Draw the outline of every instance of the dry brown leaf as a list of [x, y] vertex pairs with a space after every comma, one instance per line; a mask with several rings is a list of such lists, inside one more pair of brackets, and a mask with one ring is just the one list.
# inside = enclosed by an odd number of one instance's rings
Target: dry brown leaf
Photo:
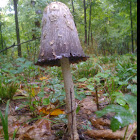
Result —
[[[125, 133], [126, 127], [125, 127], [121, 130], [117, 130], [119, 131], [113, 132], [113, 131], [108, 129], [104, 130], [88, 130], [84, 133], [91, 137], [94, 138], [98, 138], [113, 139], [122, 139], [123, 138]], [[135, 122], [134, 124], [130, 124], [128, 128], [127, 134], [126, 135], [126, 139], [135, 127], [137, 125]]]
[[[104, 94], [104, 90], [99, 90], [97, 93], [101, 95]], [[91, 92], [94, 97], [96, 94], [96, 93], [97, 92], [93, 91]]]
[[120, 131], [112, 132], [112, 130], [107, 130], [109, 129], [105, 130], [87, 130], [85, 134], [86, 134], [91, 137], [94, 138], [98, 138], [113, 139], [119, 139], [124, 137], [124, 132]]
[[23, 134], [21, 135], [16, 139], [19, 140], [33, 140], [35, 139], [31, 139], [29, 135], [27, 134]]
[[81, 88], [88, 89], [86, 86], [88, 85], [83, 83], [78, 83], [78, 88]]
[[96, 118], [91, 118], [91, 120], [90, 120], [93, 126], [99, 129], [104, 129], [103, 126], [110, 126], [110, 120], [101, 118], [94, 119]]
[[93, 101], [93, 97], [89, 96], [91, 97], [87, 97], [81, 101], [80, 106], [81, 106], [80, 110], [81, 109], [83, 113], [88, 114], [90, 114], [96, 111], [97, 111], [97, 107], [95, 102]]
[[51, 104], [47, 106], [46, 110], [55, 109], [55, 106], [52, 104]]
[[[23, 122], [25, 120], [24, 117], [21, 117], [18, 123], [18, 120], [15, 121], [15, 118], [14, 120], [14, 122], [9, 123], [8, 129], [9, 135], [9, 140], [12, 140], [13, 134], [16, 129], [17, 131], [16, 136], [16, 140], [26, 140], [24, 139], [29, 140], [47, 140], [47, 139], [49, 140], [54, 139], [52, 134], [51, 127], [51, 121], [50, 123], [48, 116], [47, 118], [46, 116], [41, 119], [37, 120], [32, 126], [27, 125], [26, 122], [24, 125]], [[0, 139], [3, 139], [2, 127], [0, 130]], [[14, 117], [10, 117], [9, 120], [10, 120]], [[15, 116], [16, 120], [17, 118]]]
[[26, 139], [33, 140], [37, 140], [50, 139], [51, 136], [52, 138], [51, 129], [51, 122], [47, 119], [49, 119], [48, 117], [44, 117], [44, 118], [38, 120], [32, 125], [34, 126], [28, 126], [20, 128], [19, 129], [17, 133], [19, 136], [18, 140], [22, 140]]

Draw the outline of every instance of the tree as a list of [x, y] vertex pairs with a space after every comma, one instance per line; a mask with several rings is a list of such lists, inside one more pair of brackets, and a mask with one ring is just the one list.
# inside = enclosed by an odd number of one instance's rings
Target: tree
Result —
[[[82, 2], [79, 0], [59, 0], [66, 4], [70, 9], [73, 15], [75, 23], [77, 27], [78, 33], [81, 42], [84, 46], [91, 45], [87, 48], [91, 50], [90, 53], [103, 54], [107, 54], [105, 55], [116, 53], [123, 53], [121, 54], [132, 52], [136, 49], [137, 45], [137, 0], [96, 0], [83, 0]], [[20, 36], [21, 42], [24, 42], [33, 38], [37, 38], [41, 36], [41, 27], [38, 23], [41, 25], [42, 14], [44, 9], [52, 0], [47, 0], [47, 5], [45, 0], [36, 0], [36, 3], [34, 7], [31, 6], [31, 1], [27, 0], [12, 0], [18, 3], [18, 13], [16, 12], [18, 18], [16, 20], [13, 18], [13, 13], [14, 9], [10, 0], [8, 6], [2, 9], [2, 16], [1, 20], [4, 25], [2, 25], [2, 29], [3, 47], [12, 45], [17, 38], [18, 31], [20, 34]], [[34, 61], [37, 57], [38, 47], [40, 43], [37, 39], [35, 43], [35, 41], [22, 45], [22, 56], [32, 59], [34, 53]], [[19, 20], [18, 26], [13, 24], [15, 20], [15, 24]], [[18, 27], [16, 32], [13, 30], [16, 26]], [[41, 11], [39, 15], [37, 11]], [[21, 47], [19, 45], [18, 49]], [[0, 38], [1, 40], [1, 33]]]
[[132, 4], [131, 0], [130, 1], [130, 14], [131, 26], [131, 34], [132, 46], [132, 53], [134, 53], [134, 48], [133, 41], [134, 43], [133, 38], [133, 26], [132, 13]]
[[84, 19], [85, 31], [85, 42], [84, 40], [86, 46], [87, 44], [87, 24], [86, 11], [86, 2], [87, 1], [83, 0], [84, 10]]
[[[74, 20], [75, 22], [75, 16], [74, 13], [75, 15], [75, 10], [73, 0], [71, 0], [72, 8], [72, 9]], [[76, 26], [76, 21], [75, 24]]]
[[90, 7], [89, 14], [89, 22], [88, 35], [88, 46], [89, 44], [90, 37], [91, 27], [91, 17], [92, 5], [92, 0], [89, 0]]
[[[18, 0], [13, 0], [14, 4], [15, 18], [16, 30], [17, 44], [20, 44], [20, 38], [19, 29], [18, 16], [17, 6]], [[18, 56], [21, 57], [22, 55], [21, 49], [21, 45], [18, 45]]]

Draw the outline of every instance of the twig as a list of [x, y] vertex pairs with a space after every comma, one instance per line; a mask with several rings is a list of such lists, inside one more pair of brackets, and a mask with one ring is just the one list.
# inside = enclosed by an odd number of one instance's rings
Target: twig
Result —
[[128, 126], [130, 125], [127, 125], [124, 136], [123, 140], [125, 140], [128, 129]]
[[95, 85], [96, 97], [96, 102], [97, 108], [99, 111], [99, 107], [98, 96], [98, 92], [97, 85]]
[[40, 38], [39, 36], [38, 38], [30, 40], [20, 43], [16, 45], [15, 44], [15, 43], [9, 47], [4, 48], [6, 49], [0, 50], [0, 53], [9, 49], [13, 47], [18, 46], [25, 43], [33, 41]]

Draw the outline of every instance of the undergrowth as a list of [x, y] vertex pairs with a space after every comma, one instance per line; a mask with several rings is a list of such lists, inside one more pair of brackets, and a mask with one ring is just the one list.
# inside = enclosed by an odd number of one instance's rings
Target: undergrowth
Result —
[[[85, 62], [82, 62], [78, 64], [71, 64], [71, 71], [73, 76], [74, 84], [80, 83], [84, 83], [90, 92], [86, 93], [82, 86], [79, 90], [75, 85], [75, 96], [79, 101], [86, 97], [86, 95], [91, 95], [92, 92], [97, 92], [97, 94], [100, 90], [104, 90], [104, 95], [109, 101], [109, 105], [105, 108], [97, 112], [97, 115], [100, 117], [110, 112], [114, 112], [116, 113], [111, 122], [111, 127], [113, 131], [115, 131], [120, 128], [125, 126], [137, 120], [136, 112], [137, 113], [136, 107], [137, 99], [137, 62], [136, 64], [137, 59], [135, 55], [128, 54], [120, 56], [114, 55], [115, 56], [96, 57], [92, 57]], [[0, 75], [1, 79], [0, 84], [0, 100], [8, 99], [12, 99], [19, 86], [20, 85], [24, 84], [26, 88], [29, 88], [26, 92], [27, 96], [27, 102], [24, 103], [29, 106], [30, 109], [34, 114], [37, 107], [39, 106], [59, 103], [59, 107], [60, 106], [65, 104], [65, 96], [64, 87], [62, 81], [63, 80], [61, 67], [51, 67], [43, 68], [36, 66], [30, 61], [29, 61], [24, 58], [18, 58], [14, 60], [8, 58], [4, 57], [0, 60]], [[37, 95], [34, 89], [39, 88], [36, 86], [36, 82], [40, 84], [40, 89]], [[42, 79], [47, 79], [43, 81], [39, 79], [43, 77]], [[124, 120], [124, 117], [126, 121], [121, 121], [118, 119]], [[45, 88], [49, 89], [49, 91], [46, 91]], [[35, 84], [28, 84], [33, 82]], [[97, 95], [96, 98], [100, 97]], [[38, 96], [38, 98], [34, 97]]]

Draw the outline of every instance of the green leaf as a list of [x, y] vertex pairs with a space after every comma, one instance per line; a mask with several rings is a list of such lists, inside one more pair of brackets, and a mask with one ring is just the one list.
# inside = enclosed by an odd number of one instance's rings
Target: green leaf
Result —
[[94, 80], [95, 81], [98, 83], [100, 83], [100, 78], [95, 77]]
[[121, 112], [127, 112], [129, 111], [124, 108], [124, 107], [117, 105], [112, 105], [114, 104], [110, 105], [109, 105], [102, 110], [100, 111], [95, 112], [98, 117], [101, 117], [106, 114], [110, 112], [118, 113]]
[[119, 85], [120, 85], [124, 86], [128, 84], [128, 81], [119, 81]]
[[110, 125], [113, 132], [119, 129], [120, 129], [121, 124], [120, 123], [117, 119], [113, 118], [111, 120], [111, 125]]
[[24, 68], [25, 67], [20, 67], [18, 68], [16, 73], [18, 73], [18, 74], [23, 72]]
[[26, 61], [25, 60], [25, 58], [18, 58], [15, 60], [22, 62]]
[[130, 95], [126, 94], [124, 97], [124, 99], [128, 104], [131, 109], [132, 113], [132, 114], [137, 115], [137, 97], [135, 96]]
[[76, 109], [76, 114], [79, 112], [80, 108], [79, 104], [78, 107]]
[[111, 96], [115, 97], [119, 96], [123, 96], [123, 93], [119, 92], [114, 92]]
[[84, 82], [88, 79], [86, 78], [82, 78], [77, 81], [79, 82]]
[[88, 85], [86, 86], [89, 90], [93, 91], [94, 90], [94, 86], [92, 85]]
[[120, 126], [123, 127], [131, 123], [134, 123], [135, 119], [134, 120], [133, 114], [132, 114], [128, 111], [126, 112], [120, 112], [113, 117], [118, 120], [120, 122]]
[[104, 79], [108, 78], [109, 74], [107, 73], [99, 73], [95, 76], [99, 77], [106, 78]]
[[137, 85], [128, 85], [127, 88], [132, 90], [130, 91], [136, 95], [137, 95]]
[[44, 98], [43, 101], [43, 105], [48, 105], [50, 102], [49, 98]]
[[[112, 112], [116, 113], [114, 117], [116, 120], [117, 118], [117, 121], [121, 124], [117, 124], [119, 125], [117, 126], [116, 127], [115, 129], [113, 125], [112, 123], [113, 130], [116, 130], [117, 127], [118, 128], [118, 126], [122, 127], [123, 127], [129, 124], [134, 122], [135, 120], [135, 119], [132, 113], [128, 110], [121, 106], [117, 105], [108, 105], [108, 106], [103, 109], [103, 110], [95, 112], [98, 117], [100, 117], [108, 113]], [[114, 120], [112, 121], [116, 123], [116, 121]]]
[[87, 96], [84, 94], [78, 94], [75, 90], [75, 98], [79, 100], [81, 100], [85, 98]]
[[117, 103], [122, 106], [125, 106], [126, 103], [124, 99], [120, 97], [119, 96], [116, 100]]
[[33, 63], [29, 61], [26, 61], [24, 65], [24, 67], [28, 67], [32, 65]]
[[91, 78], [87, 79], [88, 82], [94, 82], [94, 78], [93, 77], [89, 77]]
[[38, 93], [37, 96], [40, 97], [44, 97], [44, 92], [42, 91]]

